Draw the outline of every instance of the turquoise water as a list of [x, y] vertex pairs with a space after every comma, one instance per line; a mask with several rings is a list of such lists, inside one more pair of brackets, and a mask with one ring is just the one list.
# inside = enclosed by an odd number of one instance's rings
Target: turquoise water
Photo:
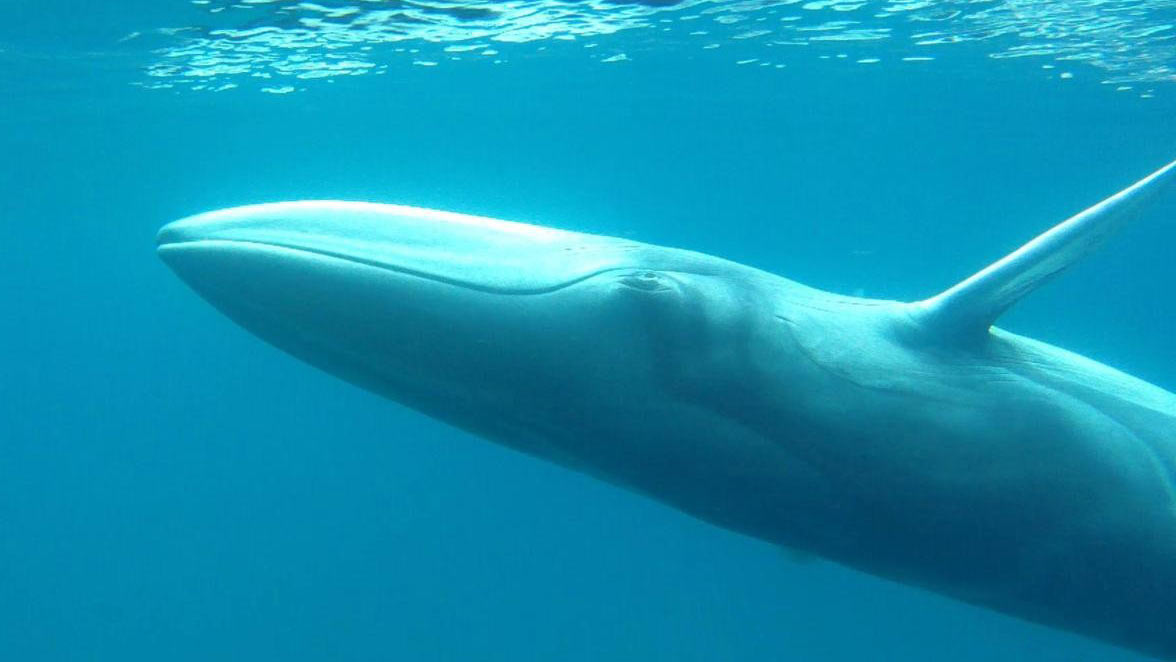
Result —
[[[0, 266], [0, 660], [944, 660], [1140, 660], [1139, 656], [815, 561], [804, 562], [597, 482], [491, 445], [335, 380], [283, 355], [236, 327], [185, 288], [154, 255], [154, 231], [170, 219], [228, 205], [294, 198], [349, 198], [438, 207], [692, 248], [746, 262], [824, 289], [898, 299], [921, 298], [952, 284], [1041, 230], [1176, 158], [1176, 2], [372, 2], [142, 2], [0, 2], [0, 211], [6, 242]], [[1168, 200], [1104, 250], [1013, 310], [1001, 325], [1086, 354], [1171, 389], [1176, 388], [1171, 247], [1176, 240], [1176, 201]]]

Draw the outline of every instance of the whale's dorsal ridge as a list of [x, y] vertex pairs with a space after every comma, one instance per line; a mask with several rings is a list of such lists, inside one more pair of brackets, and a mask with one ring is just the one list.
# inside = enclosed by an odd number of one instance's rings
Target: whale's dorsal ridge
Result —
[[1106, 239], [1128, 223], [1161, 191], [1171, 187], [1176, 180], [1176, 161], [1172, 161], [1129, 187], [1056, 225], [1004, 257], [936, 296], [911, 304], [920, 324], [942, 338], [967, 337], [985, 333], [1000, 315], [1024, 296], [1099, 247]]

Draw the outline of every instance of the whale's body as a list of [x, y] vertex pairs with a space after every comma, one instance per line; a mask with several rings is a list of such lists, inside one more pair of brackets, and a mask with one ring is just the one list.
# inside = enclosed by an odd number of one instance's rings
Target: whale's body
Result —
[[250, 331], [320, 368], [484, 437], [637, 491], [719, 526], [979, 605], [1176, 660], [1176, 395], [1081, 356], [990, 327], [1000, 313], [1136, 215], [1146, 199], [1176, 179], [1176, 162], [1058, 226], [952, 289], [923, 302], [905, 303], [835, 296], [753, 268], [698, 253], [523, 224], [398, 206], [324, 201], [265, 204], [211, 212], [172, 223], [160, 231], [160, 255], [199, 293]]

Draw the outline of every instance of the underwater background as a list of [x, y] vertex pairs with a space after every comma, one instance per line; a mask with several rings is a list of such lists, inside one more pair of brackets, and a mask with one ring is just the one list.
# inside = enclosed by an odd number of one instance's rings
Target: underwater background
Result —
[[[133, 0], [107, 2], [0, 0], [0, 660], [1089, 660], [1130, 662], [1141, 656], [775, 549], [709, 526], [637, 496], [472, 437], [315, 371], [239, 329], [187, 289], [154, 255], [154, 232], [166, 221], [219, 207], [283, 199], [338, 198], [392, 202], [521, 220], [693, 249], [745, 262], [826, 290], [909, 300], [941, 291], [1052, 225], [1176, 158], [1176, 1], [826, 1], [685, 2]], [[1170, 389], [1176, 388], [1175, 201], [1168, 199], [1104, 249], [1004, 316], [1000, 326], [1072, 349]]]

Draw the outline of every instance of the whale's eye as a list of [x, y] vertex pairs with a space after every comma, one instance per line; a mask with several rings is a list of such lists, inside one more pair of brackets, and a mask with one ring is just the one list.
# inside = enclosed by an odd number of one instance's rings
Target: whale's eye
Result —
[[667, 285], [664, 276], [655, 271], [643, 270], [629, 273], [621, 277], [621, 283], [631, 288], [648, 291], [655, 291], [667, 289]]

